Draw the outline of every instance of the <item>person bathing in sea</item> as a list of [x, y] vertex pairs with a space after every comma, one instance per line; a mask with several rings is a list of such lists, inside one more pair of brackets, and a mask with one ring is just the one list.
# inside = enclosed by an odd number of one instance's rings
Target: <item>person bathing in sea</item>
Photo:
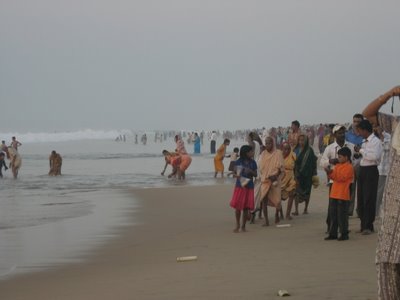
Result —
[[55, 151], [54, 150], [51, 153], [50, 157], [49, 155], [49, 166], [50, 164], [49, 176], [56, 176], [61, 175], [62, 159], [61, 155]]
[[18, 150], [18, 147], [22, 145], [18, 140], [17, 141], [15, 136], [12, 137], [12, 141], [10, 145], [10, 146], [16, 150]]
[[13, 175], [14, 178], [16, 179], [18, 175], [19, 170], [21, 166], [22, 160], [18, 152], [15, 148], [11, 147], [10, 146], [8, 150], [10, 157], [10, 167], [12, 171]]
[[224, 167], [223, 160], [226, 156], [226, 149], [228, 145], [229, 147], [230, 141], [229, 139], [225, 139], [223, 143], [218, 149], [216, 154], [214, 158], [214, 166], [215, 172], [214, 177], [216, 178], [219, 172], [221, 174], [221, 178], [224, 177]]
[[172, 172], [168, 175], [168, 179], [169, 178], [175, 177], [178, 172], [178, 169], [181, 162], [181, 157], [178, 153], [174, 152], [170, 152], [166, 150], [163, 150], [162, 153], [164, 156], [165, 161], [165, 165], [163, 170], [161, 173], [162, 176], [164, 176], [166, 170], [168, 165], [171, 165], [172, 169]]
[[2, 169], [4, 166], [5, 170], [6, 172], [8, 168], [5, 163], [5, 156], [4, 152], [0, 152], [0, 178], [3, 178]]

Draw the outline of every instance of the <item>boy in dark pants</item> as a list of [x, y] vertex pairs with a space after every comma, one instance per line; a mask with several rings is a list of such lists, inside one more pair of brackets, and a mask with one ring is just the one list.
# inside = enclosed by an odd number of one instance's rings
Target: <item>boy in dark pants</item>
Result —
[[[338, 163], [333, 170], [328, 167], [325, 170], [329, 178], [333, 180], [333, 183], [330, 192], [330, 199], [329, 212], [330, 218], [329, 235], [324, 240], [332, 240], [336, 239], [340, 241], [347, 240], [349, 239], [348, 234], [348, 210], [350, 198], [351, 197], [350, 186], [353, 181], [354, 173], [353, 167], [351, 163], [351, 158], [352, 154], [350, 148], [344, 147], [338, 150]], [[338, 238], [338, 226], [341, 235]]]

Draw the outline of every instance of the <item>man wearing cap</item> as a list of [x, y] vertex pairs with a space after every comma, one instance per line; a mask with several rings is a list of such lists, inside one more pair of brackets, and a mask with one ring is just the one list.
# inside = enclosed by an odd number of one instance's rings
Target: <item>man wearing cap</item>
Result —
[[[320, 161], [320, 166], [324, 169], [328, 167], [334, 168], [335, 165], [339, 162], [337, 153], [339, 149], [345, 147], [349, 148], [352, 152], [352, 158], [354, 154], [354, 144], [351, 143], [345, 140], [345, 136], [346, 130], [345, 126], [341, 125], [336, 125], [333, 127], [332, 134], [334, 135], [335, 141], [327, 146], [325, 149]], [[328, 231], [329, 233], [330, 223], [329, 211], [330, 203], [329, 201], [328, 209], [328, 213], [326, 222], [328, 227]], [[329, 189], [331, 186], [333, 181], [329, 180]], [[354, 206], [354, 197], [351, 201], [353, 202], [353, 208]], [[350, 206], [352, 205], [350, 201]]]

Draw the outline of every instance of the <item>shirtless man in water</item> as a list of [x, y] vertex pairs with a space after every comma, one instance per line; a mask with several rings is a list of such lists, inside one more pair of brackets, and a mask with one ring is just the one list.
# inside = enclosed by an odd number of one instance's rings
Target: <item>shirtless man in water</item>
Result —
[[18, 150], [18, 147], [22, 145], [18, 140], [17, 142], [15, 135], [14, 137], [13, 135], [11, 144], [10, 146], [16, 150]]

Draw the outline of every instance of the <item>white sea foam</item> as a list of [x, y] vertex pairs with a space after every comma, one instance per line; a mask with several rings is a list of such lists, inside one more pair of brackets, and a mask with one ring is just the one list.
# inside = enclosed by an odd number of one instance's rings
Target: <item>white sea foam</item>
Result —
[[24, 143], [56, 142], [70, 141], [79, 140], [105, 140], [114, 139], [122, 134], [128, 135], [132, 135], [134, 133], [130, 130], [99, 130], [86, 129], [77, 131], [69, 132], [56, 132], [50, 133], [46, 132], [32, 133], [34, 132], [22, 133], [14, 132], [8, 133], [4, 133], [0, 132], [0, 140], [5, 140], [7, 144], [11, 139], [12, 136], [16, 136], [18, 140]]

